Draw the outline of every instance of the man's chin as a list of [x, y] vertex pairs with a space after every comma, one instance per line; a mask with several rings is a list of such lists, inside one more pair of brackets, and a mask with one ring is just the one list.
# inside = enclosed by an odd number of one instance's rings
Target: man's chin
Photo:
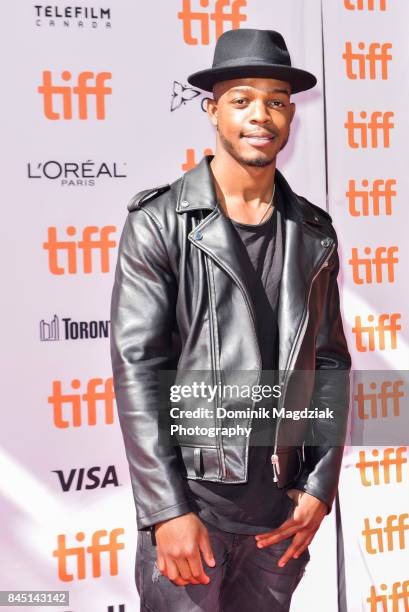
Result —
[[276, 159], [276, 151], [260, 151], [236, 150], [236, 159], [242, 164], [247, 166], [256, 167], [265, 167], [275, 163]]
[[265, 157], [267, 156], [245, 157], [239, 156], [239, 161], [244, 165], [255, 167], [265, 167], [270, 165], [275, 162], [275, 157], [271, 158]]

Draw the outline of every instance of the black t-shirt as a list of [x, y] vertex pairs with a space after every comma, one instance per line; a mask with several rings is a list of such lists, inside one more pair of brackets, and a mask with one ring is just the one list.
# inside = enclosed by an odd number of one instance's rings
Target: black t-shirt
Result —
[[[220, 528], [234, 533], [253, 534], [264, 532], [279, 526], [286, 518], [291, 501], [284, 491], [279, 489], [274, 481], [271, 461], [275, 423], [272, 419], [268, 425], [267, 437], [269, 446], [252, 445], [252, 438], [260, 428], [266, 428], [266, 419], [253, 419], [250, 438], [248, 464], [248, 479], [247, 483], [231, 484], [188, 479], [188, 485], [199, 517]], [[254, 277], [249, 279], [256, 316], [257, 331], [262, 360], [263, 371], [260, 383], [274, 385], [277, 381], [271, 377], [271, 371], [278, 370], [278, 338], [277, 315], [279, 288], [283, 263], [284, 239], [283, 204], [281, 194], [277, 185], [273, 211], [265, 221], [257, 225], [241, 223], [230, 219], [237, 232], [237, 239], [243, 242], [254, 269]], [[274, 400], [270, 398], [270, 403], [262, 400], [254, 405], [269, 408]]]

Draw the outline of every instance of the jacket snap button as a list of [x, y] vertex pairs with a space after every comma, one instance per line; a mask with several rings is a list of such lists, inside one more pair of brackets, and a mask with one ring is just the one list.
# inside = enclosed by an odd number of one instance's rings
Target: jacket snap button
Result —
[[331, 245], [332, 241], [330, 238], [326, 238], [321, 241], [321, 245], [325, 247], [329, 247]]
[[187, 207], [189, 206], [189, 202], [185, 200], [181, 202], [181, 206], [183, 207]]
[[196, 231], [194, 235], [194, 238], [197, 240], [201, 240], [203, 236], [203, 235], [200, 231]]

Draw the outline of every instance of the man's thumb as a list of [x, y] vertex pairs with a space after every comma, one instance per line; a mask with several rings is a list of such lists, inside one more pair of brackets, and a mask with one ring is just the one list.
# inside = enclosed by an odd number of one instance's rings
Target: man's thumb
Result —
[[208, 534], [206, 531], [202, 536], [200, 540], [199, 545], [201, 551], [204, 559], [207, 565], [213, 567], [217, 564], [216, 563], [211, 546]]

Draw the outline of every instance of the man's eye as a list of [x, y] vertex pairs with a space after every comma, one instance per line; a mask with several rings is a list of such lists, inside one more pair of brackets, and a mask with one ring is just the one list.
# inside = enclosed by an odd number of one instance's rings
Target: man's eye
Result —
[[[283, 107], [285, 106], [283, 102], [279, 100], [272, 100], [267, 103], [270, 104], [272, 106], [278, 105], [279, 107]], [[248, 101], [246, 98], [240, 98], [238, 99], [233, 100], [233, 101], [234, 104], [243, 105]]]

